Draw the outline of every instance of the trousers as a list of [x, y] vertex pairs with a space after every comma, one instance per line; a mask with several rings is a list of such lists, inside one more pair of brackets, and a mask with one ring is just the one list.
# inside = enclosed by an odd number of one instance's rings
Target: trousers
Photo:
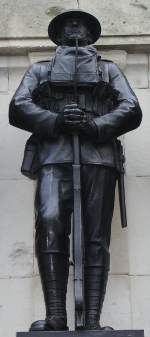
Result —
[[[71, 217], [73, 210], [73, 173], [71, 164], [55, 164], [42, 167], [38, 176], [35, 200], [36, 233], [35, 240], [35, 244], [37, 252], [46, 253], [60, 253], [69, 256], [70, 252], [70, 243], [69, 238], [71, 231]], [[115, 189], [116, 181], [116, 171], [108, 167], [104, 167], [99, 165], [83, 165], [81, 168], [81, 186], [83, 225], [84, 239], [85, 261], [85, 266], [106, 266], [109, 262], [109, 248], [111, 233], [111, 224], [114, 206]]]

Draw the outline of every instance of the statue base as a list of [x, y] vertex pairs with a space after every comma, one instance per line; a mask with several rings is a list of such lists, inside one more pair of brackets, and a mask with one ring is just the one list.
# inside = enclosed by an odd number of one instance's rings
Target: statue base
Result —
[[80, 330], [76, 331], [46, 331], [42, 332], [38, 331], [26, 332], [17, 332], [16, 337], [144, 337], [144, 330], [119, 330], [105, 331], [97, 330], [99, 331], [91, 330]]

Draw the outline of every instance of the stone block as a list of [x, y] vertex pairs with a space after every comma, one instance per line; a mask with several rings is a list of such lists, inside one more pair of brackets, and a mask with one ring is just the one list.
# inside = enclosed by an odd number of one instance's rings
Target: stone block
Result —
[[[10, 99], [11, 99], [11, 95], [7, 93], [0, 93], [0, 117], [3, 114], [7, 115], [6, 116], [5, 124], [7, 122], [8, 124], [8, 110]], [[0, 124], [3, 124], [4, 122], [2, 119]], [[4, 128], [4, 125], [3, 126]]]
[[32, 64], [43, 60], [44, 61], [51, 60], [54, 54], [54, 50], [52, 53], [52, 51], [48, 51], [42, 52], [43, 51], [39, 52], [30, 52], [28, 55], [30, 64]]
[[8, 90], [8, 69], [6, 68], [0, 68], [0, 92], [7, 92]]
[[23, 279], [3, 279], [5, 280], [0, 279], [0, 318], [1, 324], [0, 333], [0, 337], [6, 336], [9, 337], [15, 337], [17, 331], [28, 331], [30, 325], [32, 321], [33, 313], [32, 297], [33, 297], [34, 284], [32, 278], [27, 278]]
[[[20, 2], [19, 0], [11, 1], [7, 0], [3, 0], [3, 10], [1, 11], [0, 24], [0, 39], [9, 38], [18, 38], [27, 37], [31, 38], [36, 37], [47, 37], [47, 26], [52, 17], [66, 9], [78, 7], [77, 0], [64, 0], [63, 2], [60, 0], [45, 0], [42, 4], [42, 9], [40, 0], [32, 0], [32, 11], [31, 9], [29, 1]], [[93, 0], [92, 2], [89, 0], [80, 0], [79, 3], [81, 9], [87, 10], [98, 17], [102, 25], [102, 31], [103, 35], [113, 36], [114, 35], [118, 36], [123, 35], [127, 36], [130, 35], [134, 36], [139, 35], [146, 35], [150, 34], [149, 19], [150, 19], [149, 8], [149, 0], [145, 0], [141, 3], [128, 0], [125, 2], [122, 0], [117, 4], [114, 0], [112, 5], [112, 0]], [[111, 9], [111, 16], [110, 13], [110, 7]]]
[[128, 54], [127, 57], [127, 62], [125, 71], [124, 71], [127, 78], [132, 88], [148, 88], [148, 57], [146, 54], [142, 54], [138, 53], [139, 54]]
[[144, 329], [144, 333], [145, 337], [149, 337], [150, 335], [149, 313], [150, 311], [150, 276], [135, 276], [131, 277], [131, 297], [132, 317], [132, 328], [140, 329]]
[[0, 56], [0, 68], [7, 68], [8, 66], [8, 57], [6, 56]]
[[13, 92], [14, 94], [14, 92], [18, 87], [27, 69], [26, 67], [16, 67], [14, 68], [9, 68], [9, 91]]
[[122, 50], [108, 50], [110, 51], [104, 50], [100, 50], [99, 53], [103, 59], [111, 60], [112, 61], [116, 63], [123, 71], [126, 66], [127, 58], [127, 52]]
[[116, 190], [116, 197], [113, 220], [112, 223], [112, 233], [111, 237], [110, 254], [111, 258], [110, 259], [110, 273], [113, 274], [127, 274], [129, 270], [128, 261], [128, 230], [126, 229], [122, 229], [121, 226], [120, 210], [118, 196], [118, 185], [117, 183]]
[[104, 307], [102, 313], [101, 325], [104, 326], [112, 326], [115, 330], [118, 329], [130, 329], [131, 327], [131, 314], [130, 293], [130, 282], [128, 276], [119, 276], [110, 275], [107, 289], [106, 296], [104, 303]]
[[22, 2], [18, 0], [13, 1], [3, 0], [2, 5], [3, 3], [3, 9], [0, 16], [0, 38], [17, 38], [30, 37], [28, 38], [37, 37], [47, 37], [47, 27], [51, 19], [56, 15], [61, 12], [70, 8], [77, 8], [77, 0], [63, 0], [63, 2], [60, 0], [45, 0], [42, 4], [41, 8], [41, 1], [37, 0], [32, 0], [32, 11], [31, 8], [31, 4], [29, 0]]
[[28, 182], [19, 180], [0, 180], [0, 214], [1, 224], [0, 247], [0, 278], [9, 277], [20, 277], [31, 276], [33, 273], [33, 221], [34, 217], [33, 212], [33, 186], [32, 182]]
[[133, 36], [145, 34], [148, 35], [150, 30], [149, 23], [149, 19], [150, 15], [149, 10], [149, 4], [148, 0], [144, 0], [143, 4], [138, 1], [134, 1], [126, 0], [126, 2], [120, 0], [118, 4], [116, 1], [108, 0], [93, 0], [92, 2], [89, 0], [79, 0], [80, 8], [84, 10], [88, 10], [89, 12], [97, 17], [101, 23], [102, 27], [102, 35], [114, 36], [118, 35], [119, 36], [121, 35], [126, 36], [133, 35]]
[[[64, 331], [54, 331], [56, 332], [50, 331], [46, 331], [40, 332], [40, 337], [53, 337], [51, 336], [60, 337], [90, 337], [92, 333], [92, 336], [95, 337], [100, 337], [98, 336], [105, 337], [129, 337], [127, 336], [134, 337], [144, 337], [144, 330], [111, 330], [106, 332], [105, 330], [100, 330], [102, 331], [96, 330], [91, 331], [79, 329], [78, 330]], [[35, 337], [35, 333], [31, 331], [29, 332], [17, 332], [17, 333], [16, 337]]]
[[21, 56], [13, 55], [15, 56], [9, 55], [3, 55], [5, 56], [0, 56], [0, 68], [24, 68], [28, 67], [29, 63], [29, 61], [28, 56]]
[[[149, 83], [149, 88], [150, 86], [150, 67], [149, 65], [148, 77]], [[150, 53], [148, 56], [149, 59], [148, 60], [150, 66]]]
[[16, 55], [14, 56], [10, 55], [12, 56], [7, 56], [7, 60], [8, 68], [15, 68], [13, 69], [19, 68], [26, 69], [29, 65], [29, 61], [28, 56], [18, 56]]
[[138, 89], [134, 91], [137, 95], [143, 112], [143, 119], [141, 124], [139, 128], [133, 131], [126, 134], [125, 137], [125, 142], [126, 164], [126, 173], [127, 175], [138, 176], [149, 176], [150, 174], [150, 138], [149, 134], [150, 126], [150, 116], [149, 112], [150, 100], [150, 90], [148, 89], [142, 90], [144, 89]]
[[149, 220], [150, 216], [149, 211], [150, 189], [150, 177], [128, 177], [126, 180], [126, 191], [128, 226], [128, 238], [129, 260], [129, 273], [132, 275], [146, 275], [144, 274], [150, 275], [150, 257], [149, 248], [150, 226], [150, 222]]
[[23, 130], [16, 128], [13, 127], [8, 124], [8, 109], [10, 98], [10, 96], [6, 95], [0, 95], [0, 99], [2, 104], [0, 108], [1, 113], [0, 114], [0, 149], [1, 157], [0, 174], [0, 178], [23, 179], [27, 179], [20, 173], [20, 169], [23, 157], [25, 143], [30, 134], [27, 132]]
[[[111, 330], [106, 332], [105, 329], [101, 330], [102, 331], [96, 330], [91, 331], [80, 329], [81, 330], [77, 329], [79, 330], [75, 330], [67, 331], [68, 330], [62, 331], [41, 331], [40, 333], [40, 337], [45, 337], [49, 336], [58, 337], [67, 337], [90, 337], [92, 333], [92, 336], [95, 337], [100, 337], [98, 336], [105, 337], [129, 337], [127, 336], [134, 337], [144, 337], [144, 330]], [[35, 337], [35, 333], [34, 331], [30, 331], [28, 332], [24, 331], [22, 332], [17, 332], [17, 333], [16, 337]]]

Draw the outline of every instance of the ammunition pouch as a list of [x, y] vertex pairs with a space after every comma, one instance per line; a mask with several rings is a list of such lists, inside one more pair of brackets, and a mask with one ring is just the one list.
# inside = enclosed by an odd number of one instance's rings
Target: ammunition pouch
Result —
[[124, 154], [123, 145], [122, 145], [120, 140], [119, 139], [115, 139], [113, 143], [114, 148], [114, 152], [115, 166], [118, 173], [118, 178], [122, 173], [124, 176], [125, 170], [124, 166], [125, 162], [125, 158]]
[[25, 176], [31, 179], [36, 179], [38, 169], [39, 169], [37, 152], [38, 142], [37, 138], [33, 135], [31, 135], [29, 139], [28, 139], [26, 143], [24, 152], [23, 161], [21, 167], [21, 173]]

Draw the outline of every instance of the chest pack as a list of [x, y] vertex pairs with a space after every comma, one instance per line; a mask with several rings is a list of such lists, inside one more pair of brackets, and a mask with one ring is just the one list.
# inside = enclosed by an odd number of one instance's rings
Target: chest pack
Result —
[[[88, 46], [86, 47], [79, 47], [77, 63], [77, 77], [76, 75], [78, 98], [78, 106], [87, 113], [91, 113], [99, 116], [108, 113], [115, 103], [116, 93], [109, 83], [109, 62], [103, 61], [97, 54], [96, 48], [92, 46]], [[42, 67], [40, 84], [33, 93], [33, 97], [34, 101], [46, 109], [59, 113], [63, 111], [65, 105], [74, 102], [74, 88], [75, 66], [75, 47], [65, 47], [59, 46], [56, 50], [55, 55], [51, 62], [47, 63], [47, 65]]]
[[[78, 55], [76, 58], [76, 47], [72, 47], [58, 46], [55, 55], [51, 62], [50, 81], [53, 85], [59, 85], [68, 86], [73, 85], [75, 79], [77, 81], [78, 85], [83, 86], [87, 85], [92, 86], [96, 84], [100, 81], [97, 59], [97, 52], [95, 47], [91, 46], [82, 47], [78, 47]], [[75, 75], [76, 62], [77, 60], [77, 70]]]

